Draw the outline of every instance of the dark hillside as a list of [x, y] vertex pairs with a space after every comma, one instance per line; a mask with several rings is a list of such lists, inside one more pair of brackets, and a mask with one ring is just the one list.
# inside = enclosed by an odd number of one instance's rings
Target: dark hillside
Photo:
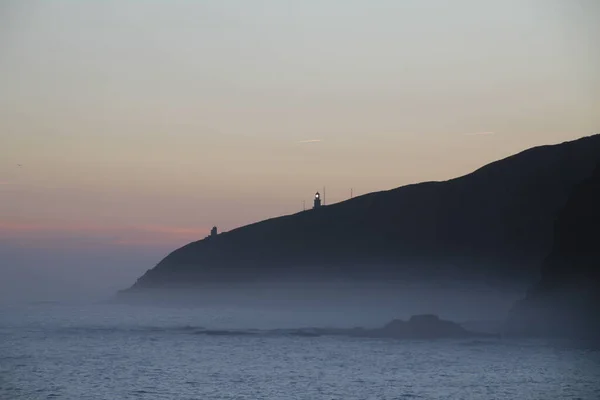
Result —
[[551, 336], [555, 335], [600, 337], [600, 154], [598, 158], [599, 163], [593, 176], [576, 187], [565, 208], [560, 212], [556, 221], [552, 251], [543, 263], [541, 280], [514, 309], [508, 325], [508, 330], [518, 334]]
[[488, 165], [468, 175], [445, 182], [427, 182], [369, 194], [322, 208], [260, 222], [190, 244], [172, 253], [137, 281], [133, 288], [162, 287], [198, 284], [202, 282], [228, 280], [246, 281], [290, 278], [331, 279], [384, 279], [411, 276], [428, 277], [534, 279], [538, 273], [536, 266], [550, 250], [555, 215], [565, 204], [574, 186], [591, 175], [600, 151], [600, 134], [557, 145], [537, 147]]

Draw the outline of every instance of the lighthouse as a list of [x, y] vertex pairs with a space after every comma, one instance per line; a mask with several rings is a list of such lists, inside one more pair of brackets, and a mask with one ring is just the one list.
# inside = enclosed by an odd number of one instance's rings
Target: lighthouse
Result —
[[315, 195], [314, 201], [314, 205], [313, 209], [316, 209], [321, 207], [321, 196], [319, 192], [318, 191]]

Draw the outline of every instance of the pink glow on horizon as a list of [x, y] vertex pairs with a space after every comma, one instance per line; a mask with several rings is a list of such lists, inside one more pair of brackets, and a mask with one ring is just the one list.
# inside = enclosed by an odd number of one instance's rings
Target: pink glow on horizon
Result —
[[204, 238], [209, 233], [210, 228], [201, 227], [197, 228], [174, 226], [146, 225], [138, 226], [118, 226], [83, 224], [24, 222], [0, 222], [0, 239], [18, 245], [38, 247], [61, 247], [78, 245], [98, 247], [115, 245], [119, 246], [171, 248]]

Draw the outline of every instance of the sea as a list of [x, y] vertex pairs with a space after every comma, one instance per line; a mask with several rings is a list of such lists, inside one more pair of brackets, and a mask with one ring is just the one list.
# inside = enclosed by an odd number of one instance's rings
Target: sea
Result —
[[600, 399], [600, 349], [588, 343], [524, 339], [397, 340], [298, 335], [292, 330], [309, 321], [307, 315], [299, 316], [291, 312], [246, 309], [242, 308], [132, 306], [113, 304], [40, 304], [0, 306], [0, 400], [23, 399], [144, 399], [253, 400], [258, 399], [289, 400], [442, 399], [541, 399]]

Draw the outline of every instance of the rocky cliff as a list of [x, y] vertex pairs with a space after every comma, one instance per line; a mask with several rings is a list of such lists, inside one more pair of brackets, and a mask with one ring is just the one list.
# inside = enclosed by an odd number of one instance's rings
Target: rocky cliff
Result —
[[553, 247], [550, 253], [543, 263], [541, 280], [529, 292], [525, 298], [515, 306], [507, 325], [508, 331], [514, 334], [553, 336], [600, 337], [600, 152], [594, 175], [575, 187], [566, 205], [558, 215], [555, 223]]

